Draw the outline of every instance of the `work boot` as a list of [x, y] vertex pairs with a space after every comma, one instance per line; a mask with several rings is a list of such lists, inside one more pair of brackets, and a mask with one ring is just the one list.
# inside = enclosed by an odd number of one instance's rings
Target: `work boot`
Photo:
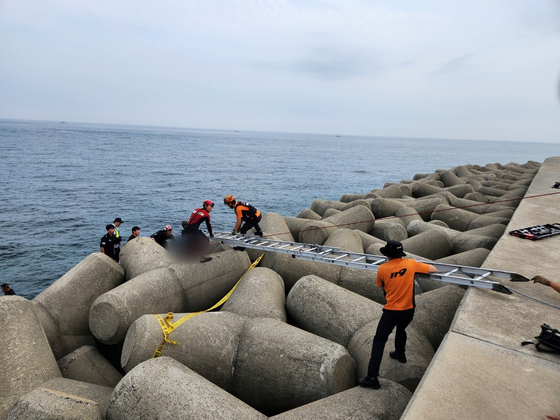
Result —
[[255, 232], [255, 235], [258, 236], [263, 237], [263, 232], [261, 231], [257, 232]]
[[406, 357], [404, 353], [402, 354], [398, 353], [395, 351], [391, 351], [390, 353], [390, 357], [400, 362], [401, 363], [407, 363], [407, 361]]
[[212, 260], [212, 257], [202, 257], [200, 261], [202, 263], [204, 263]]
[[367, 387], [375, 389], [379, 389], [380, 385], [379, 381], [377, 377], [371, 377], [367, 376], [362, 379], [359, 380], [359, 385], [362, 387]]

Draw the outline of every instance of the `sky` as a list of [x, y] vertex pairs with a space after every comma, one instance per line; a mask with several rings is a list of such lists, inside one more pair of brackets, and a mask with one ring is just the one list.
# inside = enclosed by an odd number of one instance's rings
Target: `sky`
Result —
[[0, 118], [220, 129], [376, 136], [550, 142], [560, 142], [560, 0], [475, 0], [467, 1], [417, 0], [371, 1], [359, 0], [99, 0], [90, 2], [71, 0], [0, 0]]

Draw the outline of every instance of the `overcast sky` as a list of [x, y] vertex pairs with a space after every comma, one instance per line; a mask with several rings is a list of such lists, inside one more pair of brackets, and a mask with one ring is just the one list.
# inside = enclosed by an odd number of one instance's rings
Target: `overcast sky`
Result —
[[133, 0], [0, 0], [0, 118], [30, 119], [222, 129], [391, 136], [560, 142], [560, 0], [398, 0], [394, 1], [322, 0]]

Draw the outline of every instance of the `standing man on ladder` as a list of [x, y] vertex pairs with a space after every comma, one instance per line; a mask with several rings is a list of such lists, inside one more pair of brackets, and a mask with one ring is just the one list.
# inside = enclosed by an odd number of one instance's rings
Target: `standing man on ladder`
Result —
[[237, 218], [236, 223], [231, 234], [241, 233], [245, 235], [250, 228], [255, 228], [255, 234], [262, 237], [263, 233], [258, 223], [259, 223], [262, 218], [260, 211], [248, 203], [240, 201], [236, 201], [234, 196], [230, 195], [226, 195], [223, 203], [235, 211]]
[[396, 326], [395, 343], [395, 350], [390, 353], [390, 357], [397, 360], [401, 363], [406, 363], [405, 347], [407, 339], [406, 328], [413, 319], [415, 307], [414, 294], [414, 277], [416, 273], [430, 273], [438, 271], [434, 266], [409, 259], [402, 259], [406, 255], [400, 242], [390, 240], [380, 251], [389, 260], [378, 268], [376, 285], [381, 287], [385, 295], [386, 301], [373, 341], [371, 358], [369, 362], [367, 376], [359, 380], [359, 386], [380, 389], [380, 384], [378, 379], [380, 366], [385, 346], [389, 336]]

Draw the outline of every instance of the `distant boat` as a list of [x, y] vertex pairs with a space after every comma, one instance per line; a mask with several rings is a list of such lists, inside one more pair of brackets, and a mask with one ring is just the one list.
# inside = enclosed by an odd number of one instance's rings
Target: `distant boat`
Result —
[[61, 121], [60, 123], [65, 123], [65, 121]]
[[336, 135], [336, 137], [342, 137], [340, 135]]

